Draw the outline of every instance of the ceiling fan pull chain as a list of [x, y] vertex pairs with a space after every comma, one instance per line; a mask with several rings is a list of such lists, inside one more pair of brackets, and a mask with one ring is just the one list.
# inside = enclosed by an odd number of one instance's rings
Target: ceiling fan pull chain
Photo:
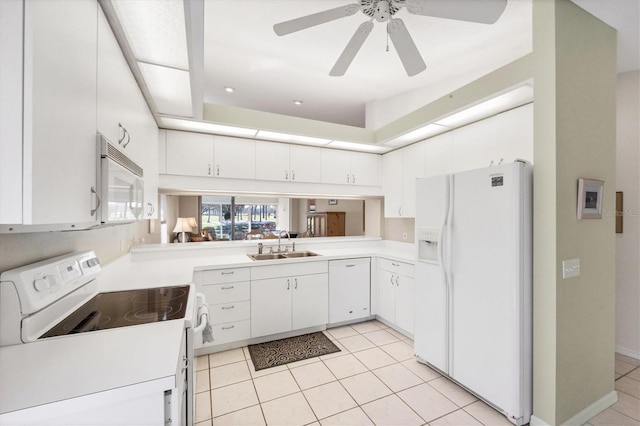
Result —
[[386, 50], [388, 53], [389, 49], [389, 21], [387, 21], [386, 32]]

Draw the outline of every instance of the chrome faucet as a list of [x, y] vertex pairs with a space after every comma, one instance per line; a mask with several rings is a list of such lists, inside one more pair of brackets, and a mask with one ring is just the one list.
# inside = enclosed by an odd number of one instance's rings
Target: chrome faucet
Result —
[[258, 243], [258, 254], [263, 254], [263, 243]]
[[283, 230], [279, 233], [278, 238], [278, 252], [281, 252], [281, 237], [283, 233], [285, 233], [290, 243], [291, 239], [289, 232], [285, 230]]

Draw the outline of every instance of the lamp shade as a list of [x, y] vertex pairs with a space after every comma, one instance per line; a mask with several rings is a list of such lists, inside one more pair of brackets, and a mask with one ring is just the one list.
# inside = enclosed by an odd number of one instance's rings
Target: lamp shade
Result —
[[193, 228], [190, 224], [189, 218], [178, 218], [177, 221], [176, 225], [172, 232], [176, 233], [183, 232], [192, 232], [192, 228]]
[[189, 217], [188, 219], [189, 223], [189, 227], [190, 226], [193, 228], [197, 227], [198, 225], [195, 217]]

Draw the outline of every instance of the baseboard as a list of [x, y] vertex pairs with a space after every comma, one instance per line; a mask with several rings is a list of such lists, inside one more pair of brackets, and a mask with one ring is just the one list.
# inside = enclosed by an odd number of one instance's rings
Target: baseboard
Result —
[[[600, 399], [591, 404], [581, 411], [566, 421], [562, 423], [562, 426], [579, 426], [584, 424], [601, 412], [608, 408], [617, 402], [617, 392], [614, 390], [600, 398]], [[530, 426], [553, 426], [543, 420], [533, 415], [531, 417]]]
[[628, 356], [632, 358], [640, 360], [640, 352], [638, 351], [634, 351], [630, 349], [617, 345], [616, 345], [615, 349], [617, 353], [619, 353], [623, 355]]

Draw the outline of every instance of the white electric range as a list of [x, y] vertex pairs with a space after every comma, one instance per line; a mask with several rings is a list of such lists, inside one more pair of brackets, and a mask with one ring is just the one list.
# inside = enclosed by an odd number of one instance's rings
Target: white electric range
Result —
[[172, 424], [191, 424], [193, 417], [193, 340], [200, 337], [208, 319], [206, 303], [203, 298], [198, 306], [194, 284], [137, 289], [134, 283], [126, 290], [99, 293], [97, 282], [101, 269], [99, 260], [91, 250], [58, 257], [2, 273], [0, 279], [0, 366], [3, 378], [0, 388], [0, 423], [36, 424], [57, 423], [98, 423], [129, 424], [133, 421]]

